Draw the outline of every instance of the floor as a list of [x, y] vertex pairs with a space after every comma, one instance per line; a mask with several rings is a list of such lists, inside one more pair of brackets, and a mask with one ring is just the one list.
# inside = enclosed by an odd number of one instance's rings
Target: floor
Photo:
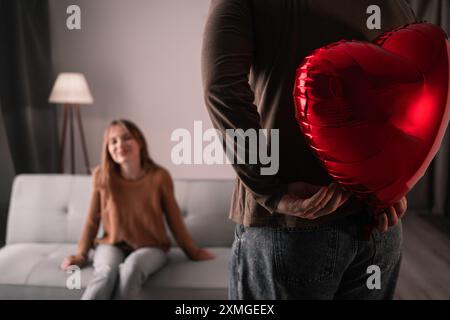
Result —
[[406, 215], [403, 221], [403, 259], [395, 299], [450, 299], [450, 218], [438, 216], [422, 216], [421, 215]]

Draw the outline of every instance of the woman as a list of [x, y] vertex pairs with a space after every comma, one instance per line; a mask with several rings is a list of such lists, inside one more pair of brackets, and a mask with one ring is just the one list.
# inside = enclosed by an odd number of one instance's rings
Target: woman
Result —
[[[135, 124], [126, 120], [115, 120], [105, 129], [101, 165], [93, 171], [93, 192], [88, 214], [76, 254], [65, 258], [60, 267], [65, 270], [71, 265], [85, 266], [89, 250], [96, 244], [93, 264], [94, 274], [81, 299], [137, 299], [141, 287], [148, 277], [159, 269], [166, 263], [170, 242], [165, 230], [164, 215], [177, 242], [191, 260], [202, 260], [211, 259], [215, 256], [210, 251], [196, 247], [184, 224], [180, 211], [174, 196], [173, 183], [168, 171], [154, 163], [149, 155], [145, 138]], [[101, 221], [105, 233], [102, 238], [96, 239]]]

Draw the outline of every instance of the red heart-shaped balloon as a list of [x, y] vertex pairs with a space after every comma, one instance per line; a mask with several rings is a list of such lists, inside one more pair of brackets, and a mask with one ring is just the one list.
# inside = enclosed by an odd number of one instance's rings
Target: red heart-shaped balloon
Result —
[[370, 204], [380, 208], [389, 206], [401, 199], [422, 177], [439, 148], [448, 124], [450, 114], [449, 83], [450, 47], [445, 34], [440, 28], [428, 23], [417, 23], [404, 26], [384, 34], [374, 43], [355, 41], [341, 41], [316, 50], [308, 56], [297, 70], [294, 92], [297, 120], [309, 144], [329, 174], [340, 184]]

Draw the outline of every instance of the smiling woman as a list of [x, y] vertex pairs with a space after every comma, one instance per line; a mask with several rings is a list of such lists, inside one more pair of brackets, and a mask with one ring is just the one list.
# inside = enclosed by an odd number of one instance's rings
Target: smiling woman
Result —
[[107, 176], [112, 168], [126, 179], [130, 180], [134, 180], [156, 165], [149, 155], [147, 144], [142, 133], [135, 124], [127, 120], [115, 120], [110, 124], [105, 132], [102, 156], [102, 165], [108, 169], [103, 174], [104, 183], [108, 178]]
[[[164, 219], [165, 217], [178, 244], [189, 258], [193, 260], [213, 259], [213, 254], [209, 251], [196, 246], [187, 230], [175, 199], [172, 179], [168, 171], [157, 164], [150, 158], [144, 136], [135, 124], [127, 120], [116, 120], [111, 122], [105, 131], [102, 154], [102, 163], [93, 173], [93, 191], [90, 207], [78, 248], [77, 253], [64, 259], [61, 266], [65, 271], [72, 265], [85, 266], [89, 250], [95, 246], [94, 264], [94, 274], [81, 299], [138, 299], [141, 287], [150, 275], [156, 272], [166, 264], [170, 242], [165, 228]], [[95, 239], [101, 222], [105, 231], [102, 238]]]

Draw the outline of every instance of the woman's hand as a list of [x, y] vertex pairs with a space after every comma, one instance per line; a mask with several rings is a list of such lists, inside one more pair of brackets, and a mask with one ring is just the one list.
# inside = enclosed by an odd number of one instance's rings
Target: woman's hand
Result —
[[206, 249], [200, 248], [198, 248], [192, 252], [189, 256], [190, 259], [195, 261], [208, 260], [215, 258], [215, 255], [210, 251]]
[[332, 183], [327, 186], [319, 186], [301, 182], [290, 183], [288, 187], [288, 193], [283, 196], [278, 204], [276, 212], [295, 216], [306, 219], [313, 220], [329, 214], [333, 212], [348, 200], [351, 195], [351, 192], [345, 190], [336, 183]]
[[68, 267], [72, 265], [76, 265], [80, 267], [80, 268], [84, 266], [86, 263], [86, 259], [84, 256], [80, 255], [70, 255], [64, 259], [60, 266], [60, 268], [64, 270], [64, 271], [68, 269]]

